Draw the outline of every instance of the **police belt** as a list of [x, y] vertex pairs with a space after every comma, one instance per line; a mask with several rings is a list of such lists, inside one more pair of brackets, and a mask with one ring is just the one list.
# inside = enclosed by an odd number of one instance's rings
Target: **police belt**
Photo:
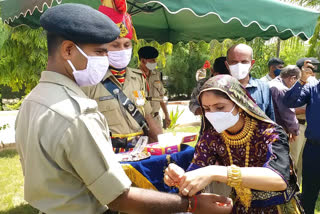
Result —
[[144, 117], [140, 112], [132, 101], [128, 98], [127, 97], [119, 87], [109, 79], [107, 78], [103, 83], [104, 87], [111, 93], [111, 95], [117, 99], [127, 111], [135, 120], [139, 125], [142, 129], [145, 135], [148, 135], [149, 128], [146, 121]]
[[131, 142], [132, 142], [132, 138], [130, 142], [127, 138], [111, 138], [112, 142], [113, 149], [115, 153], [124, 152], [126, 152], [132, 150], [134, 146], [133, 146]]

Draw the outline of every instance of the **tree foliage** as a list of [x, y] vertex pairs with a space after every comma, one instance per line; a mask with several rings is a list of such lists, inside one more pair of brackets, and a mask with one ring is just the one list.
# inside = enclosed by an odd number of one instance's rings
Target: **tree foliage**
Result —
[[167, 57], [167, 64], [163, 71], [165, 75], [169, 76], [169, 82], [168, 87], [169, 95], [179, 97], [184, 96], [189, 97], [192, 91], [196, 84], [195, 75], [196, 70], [203, 66], [205, 60], [210, 60], [210, 44], [203, 42], [196, 43], [194, 42], [190, 42], [185, 44], [181, 42], [173, 46], [173, 50], [171, 55]]
[[[244, 39], [234, 40], [227, 39], [222, 42], [214, 40], [209, 43], [203, 41], [173, 44], [169, 43], [160, 44], [156, 41], [148, 42], [141, 39], [136, 43], [134, 43], [132, 60], [128, 66], [137, 68], [139, 64], [138, 50], [142, 47], [148, 45], [155, 47], [159, 50], [158, 65], [159, 70], [165, 75], [169, 77], [168, 91], [171, 96], [180, 96], [189, 97], [196, 84], [195, 73], [204, 64], [205, 60], [209, 60], [212, 64], [216, 58], [222, 56], [226, 56], [227, 50], [233, 45], [239, 43], [245, 43], [253, 47], [255, 64], [251, 72], [252, 76], [258, 78], [262, 77], [268, 72], [267, 63], [269, 59], [277, 56], [277, 39], [272, 39], [267, 41], [257, 38], [249, 42], [244, 41]], [[45, 69], [47, 61], [47, 54], [46, 37], [44, 31], [41, 29], [34, 30], [24, 26], [16, 28], [11, 28], [0, 23], [0, 85], [6, 85], [16, 91], [23, 89], [27, 93], [38, 83], [41, 71]], [[320, 37], [319, 39], [320, 26], [319, 21], [315, 34], [310, 41], [310, 46], [296, 37], [284, 41], [280, 41], [280, 57], [284, 60], [286, 64], [294, 64], [300, 58], [306, 56], [318, 56], [320, 53]]]
[[4, 42], [1, 48], [0, 53], [0, 74], [1, 84], [6, 85], [10, 87], [15, 91], [25, 88], [28, 93], [38, 82], [41, 71], [45, 69], [47, 60], [47, 56], [46, 37], [44, 31], [41, 29], [34, 30], [22, 25], [21, 27], [8, 29], [8, 38]]

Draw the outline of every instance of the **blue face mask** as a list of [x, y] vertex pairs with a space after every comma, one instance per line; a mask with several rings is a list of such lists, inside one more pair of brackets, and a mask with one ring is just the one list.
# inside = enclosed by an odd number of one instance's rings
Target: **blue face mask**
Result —
[[279, 76], [281, 71], [280, 69], [277, 69], [273, 71], [275, 76]]

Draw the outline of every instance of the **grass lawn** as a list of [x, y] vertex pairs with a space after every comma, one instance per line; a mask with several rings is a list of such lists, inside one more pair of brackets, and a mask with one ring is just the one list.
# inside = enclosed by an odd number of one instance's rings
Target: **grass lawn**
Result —
[[[12, 150], [8, 150], [0, 152], [0, 214], [37, 214], [38, 212], [26, 203], [23, 199], [23, 178], [22, 171], [19, 159], [19, 156], [16, 151]], [[177, 132], [191, 132], [198, 133], [200, 128], [198, 127], [183, 127], [174, 129]], [[315, 214], [320, 214], [320, 196], [317, 202]]]
[[19, 160], [19, 156], [15, 150], [7, 150], [0, 153], [0, 214], [34, 214], [39, 213], [26, 203], [23, 198], [23, 178], [21, 165]]

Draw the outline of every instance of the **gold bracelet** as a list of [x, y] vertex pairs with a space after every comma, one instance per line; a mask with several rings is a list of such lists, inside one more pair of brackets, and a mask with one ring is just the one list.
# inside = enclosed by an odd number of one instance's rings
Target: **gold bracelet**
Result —
[[249, 188], [243, 187], [242, 184], [241, 168], [235, 165], [232, 165], [227, 167], [227, 185], [234, 188], [238, 197], [239, 197], [240, 201], [245, 207], [248, 212], [248, 209], [251, 205], [252, 196], [251, 189]]
[[232, 165], [227, 167], [227, 185], [229, 185], [231, 187], [237, 187], [241, 186], [242, 181], [241, 172], [241, 168], [235, 165]]

